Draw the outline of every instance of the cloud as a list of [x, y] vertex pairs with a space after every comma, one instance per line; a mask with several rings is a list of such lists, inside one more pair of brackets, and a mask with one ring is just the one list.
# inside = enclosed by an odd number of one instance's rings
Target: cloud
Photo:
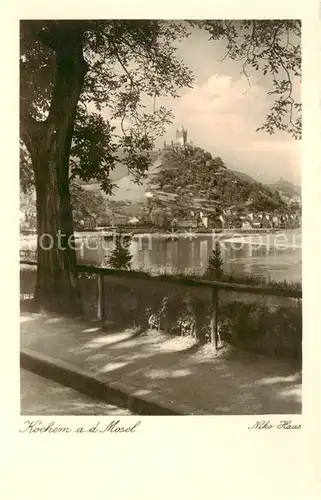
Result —
[[[240, 169], [254, 175], [258, 169], [257, 177], [264, 181], [270, 181], [282, 176], [298, 183], [300, 176], [299, 143], [291, 139], [288, 134], [279, 132], [272, 136], [256, 130], [263, 122], [270, 108], [270, 99], [265, 88], [258, 83], [256, 79], [251, 79], [250, 84], [244, 76], [233, 78], [231, 76], [214, 74], [207, 79], [202, 85], [195, 85], [193, 89], [188, 90], [175, 104], [173, 108], [177, 123], [182, 123], [188, 130], [189, 137], [194, 143], [215, 154], [222, 156], [232, 168]], [[170, 132], [173, 139], [174, 128]]]
[[251, 82], [251, 89], [245, 77], [235, 79], [226, 75], [213, 75], [202, 86], [197, 86], [189, 91], [181, 98], [177, 111], [177, 117], [198, 135], [202, 134], [203, 140], [218, 141], [222, 144], [234, 145], [247, 143], [255, 137], [255, 130], [260, 124], [269, 106], [265, 90], [255, 82]]

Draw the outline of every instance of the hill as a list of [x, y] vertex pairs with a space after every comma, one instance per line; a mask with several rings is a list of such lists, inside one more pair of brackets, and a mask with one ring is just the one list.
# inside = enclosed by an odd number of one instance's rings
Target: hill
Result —
[[242, 172], [233, 170], [234, 175], [241, 179], [240, 180], [252, 183], [256, 183], [257, 181], [252, 177], [247, 174], [246, 174]]
[[130, 175], [121, 167], [114, 173], [113, 178], [116, 186], [112, 197], [103, 194], [98, 183], [83, 185], [83, 188], [103, 195], [107, 202], [119, 203], [124, 202], [126, 207], [119, 207], [121, 213], [125, 215], [138, 214], [141, 204], [145, 205], [147, 201], [145, 195], [146, 191], [152, 191], [155, 196], [149, 203], [153, 206], [167, 208], [177, 215], [184, 217], [189, 215], [192, 208], [203, 209], [214, 212], [219, 208], [227, 208], [233, 206], [261, 211], [284, 210], [285, 206], [284, 197], [278, 193], [280, 186], [294, 186], [283, 180], [269, 186], [263, 185], [245, 173], [228, 169], [221, 158], [213, 158], [211, 154], [197, 147], [193, 147], [189, 145], [184, 156], [183, 150], [168, 148], [160, 155], [154, 154], [152, 167], [140, 184], [135, 183]]
[[[180, 148], [168, 148], [160, 154], [156, 152], [153, 156], [153, 163], [145, 179], [140, 184], [136, 184], [121, 164], [115, 169], [112, 178], [116, 185], [113, 196], [109, 196], [102, 192], [99, 183], [84, 183], [77, 181], [72, 193], [72, 201], [74, 212], [78, 214], [80, 218], [85, 218], [89, 214], [95, 215], [103, 219], [118, 217], [128, 220], [132, 215], [149, 217], [150, 210], [154, 208], [165, 208], [173, 217], [189, 218], [192, 211], [205, 211], [209, 213], [217, 213], [226, 208], [236, 207], [242, 210], [246, 209], [257, 211], [285, 210], [287, 198], [278, 192], [287, 188], [287, 195], [300, 192], [300, 188], [282, 179], [276, 183], [266, 186], [256, 181], [247, 174], [229, 169], [221, 158], [213, 158], [211, 154], [199, 148], [188, 145], [185, 151]], [[21, 203], [22, 209], [26, 209], [25, 204], [34, 206], [36, 201], [22, 198]], [[146, 191], [151, 191], [154, 195], [149, 201], [145, 196]]]
[[248, 208], [259, 211], [271, 211], [281, 209], [285, 209], [285, 205], [277, 191], [273, 191], [250, 177], [228, 169], [221, 158], [213, 158], [211, 154], [199, 148], [188, 145], [185, 152], [180, 148], [168, 149], [162, 154], [162, 163], [159, 169], [150, 179], [150, 185], [154, 188], [156, 204], [166, 206], [170, 205], [180, 207], [183, 216], [188, 214], [191, 208], [204, 208], [208, 211], [216, 212], [215, 207], [221, 209], [232, 207]]
[[296, 197], [301, 195], [301, 189], [299, 186], [292, 184], [292, 183], [281, 178], [281, 179], [276, 182], [272, 184], [269, 184], [268, 187], [273, 191], [278, 191], [284, 196], [288, 198]]

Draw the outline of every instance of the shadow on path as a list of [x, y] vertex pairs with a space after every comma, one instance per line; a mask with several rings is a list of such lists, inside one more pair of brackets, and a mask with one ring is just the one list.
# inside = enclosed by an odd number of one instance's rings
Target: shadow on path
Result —
[[156, 332], [151, 332], [116, 329], [114, 324], [112, 332], [107, 332], [98, 327], [67, 318], [21, 313], [21, 345], [52, 357], [57, 357], [104, 377], [136, 387], [138, 392], [152, 393], [165, 405], [170, 406], [172, 402], [197, 408], [202, 414], [228, 414], [232, 415], [253, 414], [292, 414], [301, 412], [301, 376], [299, 368], [284, 360], [273, 359], [230, 350], [215, 357], [211, 346], [196, 346], [191, 339], [180, 337], [172, 337]]

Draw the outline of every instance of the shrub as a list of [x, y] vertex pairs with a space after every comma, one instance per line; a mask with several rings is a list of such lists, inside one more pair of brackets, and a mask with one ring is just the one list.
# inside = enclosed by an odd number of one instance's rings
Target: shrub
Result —
[[216, 249], [212, 250], [212, 254], [210, 258], [209, 257], [208, 265], [207, 269], [204, 275], [204, 277], [209, 278], [216, 280], [218, 280], [222, 278], [224, 273], [223, 270], [223, 266], [224, 262], [223, 261], [222, 254], [220, 246], [218, 242], [216, 242], [215, 244], [215, 248]]
[[287, 357], [301, 360], [302, 340], [302, 315], [301, 304], [294, 304], [287, 306], [271, 307], [266, 304], [257, 302], [251, 303], [243, 303], [229, 302], [220, 306], [219, 317], [220, 333], [222, 340], [241, 348], [255, 352], [280, 357]]
[[110, 267], [114, 269], [126, 270], [130, 270], [131, 268], [132, 255], [129, 249], [130, 239], [124, 237], [119, 233], [116, 237], [115, 247], [112, 251], [110, 256], [107, 262]]
[[[112, 322], [131, 325], [133, 320], [144, 328], [156, 328], [174, 335], [184, 335], [196, 337], [201, 341], [210, 339], [211, 296], [207, 289], [186, 287], [160, 282], [151, 286], [151, 282], [132, 278], [130, 271], [127, 277], [109, 276], [105, 287], [105, 301], [106, 318]], [[302, 346], [302, 301], [298, 299], [290, 299], [283, 297], [273, 297], [225, 291], [221, 290], [219, 297], [218, 327], [221, 340], [236, 347], [265, 355], [284, 357], [301, 360]], [[81, 273], [80, 280], [83, 302], [86, 316], [96, 318], [97, 298], [96, 275]], [[36, 274], [36, 267], [20, 268], [21, 294], [33, 294]]]

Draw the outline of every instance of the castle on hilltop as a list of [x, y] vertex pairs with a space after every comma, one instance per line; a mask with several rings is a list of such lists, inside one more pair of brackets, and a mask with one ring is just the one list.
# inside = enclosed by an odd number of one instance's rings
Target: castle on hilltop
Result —
[[176, 145], [183, 147], [186, 145], [187, 141], [187, 129], [185, 129], [182, 125], [176, 129]]
[[182, 148], [186, 146], [187, 142], [187, 129], [185, 129], [183, 125], [180, 125], [176, 130], [176, 138], [175, 143], [172, 139], [171, 144], [168, 145], [165, 140], [163, 150], [175, 147], [180, 147]]

